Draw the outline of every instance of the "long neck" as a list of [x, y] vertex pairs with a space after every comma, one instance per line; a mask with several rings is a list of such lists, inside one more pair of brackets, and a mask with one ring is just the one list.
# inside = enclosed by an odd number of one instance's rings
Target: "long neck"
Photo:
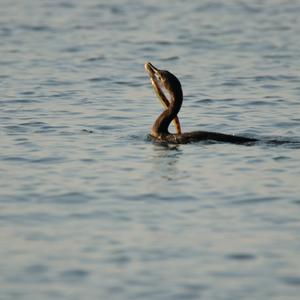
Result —
[[163, 112], [160, 115], [156, 120], [152, 128], [151, 134], [156, 137], [158, 137], [162, 135], [169, 134], [168, 129], [169, 126], [172, 121], [177, 115], [180, 110], [182, 103], [183, 99], [183, 95], [182, 90], [180, 85], [176, 87], [170, 92], [170, 94], [171, 98], [169, 107]]

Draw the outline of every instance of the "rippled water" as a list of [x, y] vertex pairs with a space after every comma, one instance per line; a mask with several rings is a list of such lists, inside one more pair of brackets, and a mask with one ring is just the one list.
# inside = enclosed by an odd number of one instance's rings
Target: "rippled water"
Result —
[[[0, 251], [1, 299], [160, 299], [300, 299], [300, 186], [300, 116], [300, 2], [279, 0], [251, 1], [193, 1], [65, 0], [1, 0], [0, 5], [0, 122], [0, 204], [1, 244]], [[278, 146], [259, 143], [251, 147], [216, 143], [202, 143], [171, 147], [160, 146], [147, 141], [147, 135], [161, 108], [155, 96], [143, 67], [144, 61], [151, 61], [160, 68], [168, 69], [179, 77], [183, 86], [185, 99], [180, 116], [184, 132], [198, 129], [234, 133], [262, 139], [287, 139], [296, 143]]]

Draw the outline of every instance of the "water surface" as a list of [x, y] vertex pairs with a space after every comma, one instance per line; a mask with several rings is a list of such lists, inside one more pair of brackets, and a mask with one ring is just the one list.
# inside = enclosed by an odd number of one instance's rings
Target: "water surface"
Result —
[[0, 106], [0, 203], [1, 245], [0, 250], [1, 300], [23, 299], [165, 299], [298, 299], [300, 290], [300, 186], [300, 143], [272, 146], [262, 143], [249, 147], [216, 143], [202, 143], [170, 147], [153, 144], [146, 139], [152, 124], [161, 110], [143, 67], [144, 62], [148, 61], [177, 75], [182, 82], [185, 98], [180, 117], [184, 131], [199, 129], [232, 133], [263, 139], [273, 138], [299, 141], [300, 123], [300, 39], [300, 1], [267, 0], [263, 1], [148, 1], [113, 0], [108, 2], [98, 0], [74, 1], [2, 0], [0, 6]]

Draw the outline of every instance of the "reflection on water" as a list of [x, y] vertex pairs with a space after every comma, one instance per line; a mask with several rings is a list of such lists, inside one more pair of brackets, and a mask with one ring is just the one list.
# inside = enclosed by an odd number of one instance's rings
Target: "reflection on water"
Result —
[[177, 168], [177, 164], [178, 160], [182, 154], [182, 151], [181, 151], [179, 146], [173, 145], [169, 145], [165, 144], [167, 145], [154, 145], [153, 162], [153, 174], [157, 174], [160, 176], [165, 180], [171, 180], [175, 178], [179, 179], [179, 172]]

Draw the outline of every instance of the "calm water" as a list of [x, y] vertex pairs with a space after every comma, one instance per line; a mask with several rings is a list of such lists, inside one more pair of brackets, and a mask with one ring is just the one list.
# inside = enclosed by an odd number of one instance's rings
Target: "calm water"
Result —
[[[279, 300], [300, 299], [300, 150], [300, 50], [300, 2], [296, 0], [234, 1], [194, 1], [64, 0], [0, 0], [0, 140], [0, 296], [0, 300], [89, 299], [215, 299], [271, 299]], [[150, 61], [161, 68], [170, 70], [182, 80], [185, 98], [180, 116], [184, 132], [198, 129], [241, 134], [249, 137], [288, 139], [297, 143], [273, 147], [262, 143], [251, 147], [234, 145], [201, 143], [172, 147], [155, 145], [146, 138], [155, 119], [161, 110], [143, 67], [144, 61]]]

